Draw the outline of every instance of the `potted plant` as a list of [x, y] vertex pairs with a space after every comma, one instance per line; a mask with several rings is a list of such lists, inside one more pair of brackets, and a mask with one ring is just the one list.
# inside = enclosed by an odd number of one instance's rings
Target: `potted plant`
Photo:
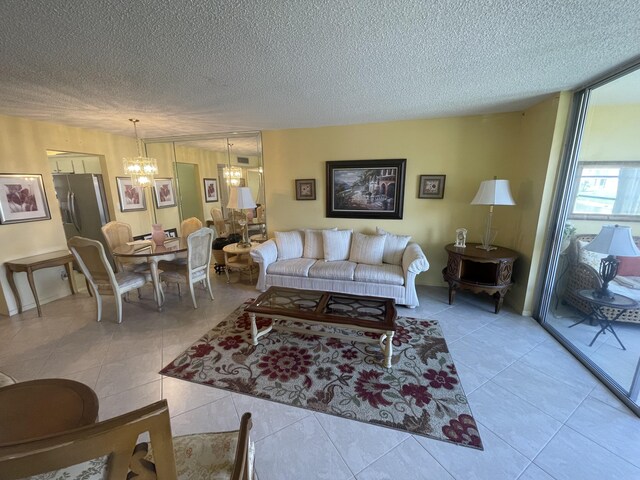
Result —
[[561, 251], [564, 251], [569, 246], [571, 238], [576, 232], [578, 230], [571, 223], [567, 222], [564, 225], [562, 237], [561, 247]]

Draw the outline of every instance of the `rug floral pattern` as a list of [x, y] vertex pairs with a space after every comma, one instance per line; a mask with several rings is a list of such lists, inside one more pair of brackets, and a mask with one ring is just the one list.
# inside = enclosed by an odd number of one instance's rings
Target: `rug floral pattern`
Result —
[[[161, 374], [299, 407], [383, 426], [475, 448], [482, 449], [480, 437], [439, 325], [436, 321], [402, 317], [397, 320], [397, 330], [393, 340], [393, 367], [387, 370], [380, 365], [383, 358], [379, 345], [318, 335], [273, 331], [260, 339], [259, 346], [250, 345], [250, 318], [241, 306], [162, 370]], [[271, 319], [257, 316], [258, 329], [270, 325]], [[328, 327], [316, 327], [340, 333], [355, 333]], [[376, 338], [376, 334], [364, 334]]]

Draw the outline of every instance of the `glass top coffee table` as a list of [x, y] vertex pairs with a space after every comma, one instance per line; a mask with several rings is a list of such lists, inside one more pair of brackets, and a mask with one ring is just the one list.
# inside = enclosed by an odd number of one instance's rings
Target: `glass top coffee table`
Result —
[[[390, 368], [392, 355], [392, 341], [396, 328], [395, 322], [397, 314], [393, 299], [304, 290], [281, 287], [271, 287], [244, 310], [250, 314], [252, 344], [257, 345], [260, 338], [274, 329], [306, 334], [321, 335], [369, 343], [379, 343], [384, 355], [383, 367]], [[338, 327], [339, 329], [378, 333], [380, 338], [374, 338], [364, 335], [344, 335], [333, 331], [313, 330], [292, 326], [276, 321], [281, 319], [304, 323]], [[258, 330], [256, 323], [256, 314], [273, 318], [271, 325]]]

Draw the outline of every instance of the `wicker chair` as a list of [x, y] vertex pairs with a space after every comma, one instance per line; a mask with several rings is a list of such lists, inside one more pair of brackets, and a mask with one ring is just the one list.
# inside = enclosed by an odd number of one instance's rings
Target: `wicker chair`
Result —
[[[563, 303], [573, 306], [578, 310], [586, 314], [591, 312], [589, 304], [578, 296], [577, 291], [585, 289], [596, 289], [602, 287], [602, 281], [597, 270], [591, 266], [579, 261], [580, 257], [581, 241], [583, 245], [593, 240], [597, 236], [594, 234], [580, 234], [573, 237], [568, 248], [568, 257], [569, 265], [567, 273], [567, 282], [563, 297]], [[624, 312], [616, 321], [640, 323], [640, 308], [638, 309], [631, 309]], [[602, 312], [610, 318], [614, 318], [619, 313], [619, 309], [603, 307]], [[640, 237], [634, 237], [635, 244], [640, 248]]]

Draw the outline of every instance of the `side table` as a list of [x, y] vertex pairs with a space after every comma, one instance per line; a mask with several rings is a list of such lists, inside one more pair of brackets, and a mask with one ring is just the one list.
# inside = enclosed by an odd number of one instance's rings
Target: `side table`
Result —
[[[590, 343], [589, 346], [593, 345], [595, 341], [601, 333], [606, 333], [606, 329], [610, 331], [624, 350], [627, 350], [616, 333], [612, 325], [626, 310], [633, 309], [638, 307], [638, 302], [628, 297], [618, 294], [612, 294], [614, 298], [601, 298], [595, 295], [594, 289], [585, 289], [577, 292], [578, 297], [586, 301], [590, 307], [591, 312], [587, 314], [579, 321], [569, 326], [571, 328], [588, 320], [590, 321], [595, 320], [599, 323], [600, 329]], [[619, 309], [619, 312], [611, 319], [601, 311], [605, 307]]]
[[488, 251], [477, 248], [478, 243], [469, 243], [465, 248], [457, 247], [452, 244], [446, 245], [445, 249], [448, 254], [448, 260], [446, 268], [442, 271], [444, 280], [449, 284], [449, 305], [453, 304], [457, 289], [468, 290], [476, 294], [482, 292], [493, 296], [495, 303], [494, 313], [498, 314], [502, 306], [504, 297], [513, 283], [511, 279], [514, 263], [518, 256], [517, 252], [503, 247]]
[[41, 308], [33, 276], [33, 272], [39, 269], [65, 265], [65, 267], [72, 293], [76, 293], [72, 272], [72, 266], [74, 259], [73, 255], [67, 250], [62, 250], [13, 260], [5, 263], [7, 279], [18, 306], [18, 313], [22, 313], [23, 307], [14, 279], [14, 274], [18, 272], [26, 272], [29, 285], [35, 300], [39, 318], [42, 316]]
[[225, 260], [225, 271], [227, 278], [227, 284], [230, 280], [229, 275], [229, 270], [236, 270], [241, 272], [248, 271], [250, 277], [250, 281], [253, 282], [252, 276], [252, 272], [254, 265], [253, 261], [250, 255], [251, 248], [259, 244], [252, 242], [250, 247], [239, 247], [237, 243], [226, 245], [223, 249]]

